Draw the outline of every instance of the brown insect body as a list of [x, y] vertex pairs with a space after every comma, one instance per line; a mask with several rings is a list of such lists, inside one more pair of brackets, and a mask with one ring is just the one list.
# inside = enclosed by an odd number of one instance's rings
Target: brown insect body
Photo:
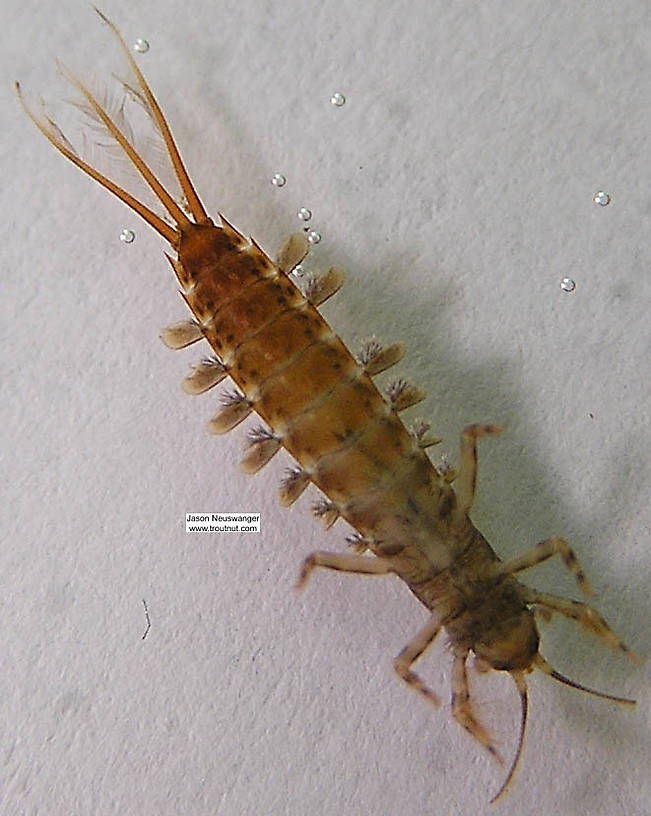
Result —
[[184, 297], [208, 341], [255, 412], [263, 418], [285, 447], [344, 516], [367, 539], [376, 555], [392, 560], [395, 571], [409, 583], [420, 584], [450, 565], [471, 542], [474, 529], [465, 513], [456, 512], [453, 488], [441, 477], [362, 367], [293, 282], [260, 249], [231, 228], [200, 226], [181, 236], [175, 268]]
[[[254, 410], [270, 428], [257, 432], [243, 465], [248, 472], [261, 468], [281, 446], [300, 464], [281, 485], [281, 503], [291, 505], [311, 482], [328, 498], [314, 509], [330, 527], [340, 515], [355, 528], [354, 556], [318, 551], [305, 560], [299, 586], [316, 566], [364, 574], [396, 574], [431, 613], [429, 621], [395, 660], [395, 669], [406, 682], [434, 704], [439, 700], [410, 668], [443, 628], [453, 649], [452, 710], [455, 717], [495, 758], [500, 758], [488, 734], [476, 720], [470, 702], [465, 662], [472, 651], [481, 666], [510, 672], [519, 691], [523, 710], [518, 750], [498, 799], [511, 779], [521, 752], [527, 709], [525, 674], [535, 667], [565, 683], [617, 702], [633, 702], [589, 690], [555, 672], [540, 655], [534, 611], [556, 611], [573, 619], [631, 657], [630, 651], [590, 606], [530, 590], [513, 575], [558, 553], [585, 593], [590, 591], [574, 554], [564, 539], [554, 537], [503, 563], [469, 519], [477, 478], [477, 439], [502, 432], [497, 425], [473, 425], [462, 431], [459, 473], [444, 474], [433, 466], [424, 449], [436, 441], [408, 431], [397, 414], [425, 395], [401, 381], [385, 398], [370, 377], [401, 359], [403, 347], [370, 345], [360, 361], [354, 358], [315, 307], [338, 289], [342, 275], [334, 269], [303, 293], [288, 275], [308, 252], [304, 236], [291, 237], [276, 263], [223, 219], [217, 226], [206, 214], [187, 175], [162, 113], [115, 26], [103, 18], [116, 34], [132, 68], [141, 102], [160, 131], [194, 220], [189, 218], [162, 186], [96, 99], [78, 80], [71, 78], [92, 112], [125, 151], [174, 220], [174, 228], [81, 159], [51, 119], [26, 111], [58, 150], [142, 216], [177, 251], [177, 259], [169, 258], [194, 321], [175, 325], [163, 333], [164, 342], [178, 349], [205, 337], [216, 354], [186, 379], [184, 386], [190, 393], [201, 393], [229, 376], [242, 392], [229, 396], [209, 427], [217, 434], [230, 430]], [[456, 477], [456, 492], [449, 483]]]
[[[294, 283], [255, 245], [231, 228], [201, 225], [181, 235], [175, 267], [183, 295], [206, 338], [253, 409], [336, 507], [338, 511], [366, 540], [370, 549], [407, 583], [418, 599], [440, 617], [452, 642], [496, 662], [495, 669], [529, 668], [537, 651], [538, 637], [532, 617], [514, 579], [479, 580], [500, 560], [463, 510], [458, 508], [455, 493], [414, 440], [369, 377]], [[527, 631], [526, 651], [516, 636], [524, 627]], [[340, 410], [340, 391], [345, 395], [345, 411]]]

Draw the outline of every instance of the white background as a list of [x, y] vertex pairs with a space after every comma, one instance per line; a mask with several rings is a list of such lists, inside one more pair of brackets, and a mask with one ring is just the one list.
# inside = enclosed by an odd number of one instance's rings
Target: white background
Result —
[[[11, 80], [51, 99], [66, 96], [55, 76], [54, 57], [91, 69], [116, 44], [85, 3], [4, 0], [2, 43], [2, 400], [0, 810], [3, 814], [186, 814], [228, 816], [371, 814], [640, 814], [648, 812], [649, 709], [645, 673], [567, 621], [543, 625], [542, 651], [559, 670], [587, 685], [640, 700], [633, 711], [570, 690], [543, 676], [531, 675], [531, 716], [523, 760], [512, 791], [496, 808], [487, 806], [505, 774], [453, 721], [447, 707], [432, 711], [394, 676], [390, 662], [427, 616], [399, 582], [319, 573], [302, 595], [292, 591], [300, 563], [314, 548], [344, 549], [345, 524], [323, 535], [304, 499], [288, 512], [277, 508], [275, 487], [287, 461], [280, 457], [254, 479], [239, 473], [243, 428], [220, 440], [204, 433], [217, 397], [188, 398], [178, 385], [199, 350], [171, 353], [156, 340], [160, 326], [185, 316], [158, 237], [55, 153], [18, 109]], [[151, 50], [139, 59], [170, 120], [203, 199], [273, 253], [299, 224], [297, 208], [309, 207], [323, 239], [309, 260], [314, 267], [345, 266], [348, 284], [324, 312], [351, 345], [374, 333], [410, 347], [401, 371], [429, 390], [429, 400], [410, 414], [429, 417], [447, 455], [456, 459], [458, 432], [469, 422], [496, 421], [509, 428], [503, 438], [481, 442], [479, 491], [473, 519], [504, 558], [556, 532], [572, 542], [597, 592], [596, 605], [634, 650], [648, 653], [648, 352], [650, 180], [649, 113], [651, 14], [645, 1], [587, 2], [313, 0], [194, 2], [104, 0], [102, 7], [130, 41], [146, 36]], [[508, 677], [472, 675], [478, 712], [510, 760], [517, 731], [518, 701]], [[192, 537], [184, 532], [185, 512], [260, 511], [261, 534]], [[441, 642], [422, 663], [423, 676], [448, 701], [451, 658]], [[575, 598], [577, 589], [560, 562], [527, 573], [527, 582]], [[600, 187], [613, 197], [605, 209], [591, 202]], [[117, 240], [125, 226], [138, 232], [131, 246]], [[283, 190], [268, 183], [276, 171], [289, 179]], [[577, 281], [571, 295], [558, 287], [564, 275]], [[329, 104], [335, 90], [348, 98], [342, 109]], [[144, 597], [153, 625], [145, 641]]]

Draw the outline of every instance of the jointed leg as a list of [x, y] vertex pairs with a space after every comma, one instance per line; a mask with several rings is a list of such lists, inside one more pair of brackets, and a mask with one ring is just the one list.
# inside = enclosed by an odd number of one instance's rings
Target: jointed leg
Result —
[[452, 682], [452, 713], [456, 720], [482, 745], [488, 750], [491, 755], [501, 763], [503, 762], [489, 735], [474, 716], [470, 702], [469, 688], [466, 667], [467, 651], [455, 653], [453, 665]]
[[610, 647], [621, 651], [634, 661], [638, 660], [637, 656], [630, 650], [608, 625], [604, 619], [589, 605], [527, 588], [525, 588], [525, 603], [539, 605], [543, 610], [548, 609], [559, 613], [578, 622], [585, 628], [601, 639]]
[[375, 575], [384, 575], [389, 574], [393, 571], [388, 563], [374, 556], [349, 555], [322, 551], [317, 551], [308, 556], [304, 561], [296, 588], [302, 590], [311, 572], [317, 567], [324, 567], [335, 570], [360, 574]]
[[406, 646], [394, 660], [394, 668], [401, 678], [415, 690], [436, 706], [440, 706], [440, 699], [423, 682], [417, 674], [412, 672], [410, 668], [415, 661], [420, 658], [426, 649], [435, 638], [441, 627], [438, 616], [432, 615], [427, 623]]
[[467, 427], [462, 431], [460, 441], [460, 456], [459, 471], [455, 484], [455, 489], [460, 509], [466, 512], [471, 508], [474, 499], [477, 476], [477, 453], [476, 440], [484, 436], [500, 434], [505, 429], [496, 425], [472, 425]]
[[500, 564], [496, 568], [496, 575], [510, 575], [528, 569], [557, 554], [561, 556], [568, 570], [573, 573], [582, 592], [587, 596], [591, 595], [592, 591], [586, 578], [570, 545], [563, 539], [556, 535], [544, 541], [539, 543], [522, 554]]

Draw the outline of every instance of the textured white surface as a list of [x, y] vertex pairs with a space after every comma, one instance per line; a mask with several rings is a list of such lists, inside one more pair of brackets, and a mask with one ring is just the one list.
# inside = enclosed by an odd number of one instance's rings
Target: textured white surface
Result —
[[[115, 44], [84, 3], [3, 0], [1, 202], [4, 221], [2, 277], [2, 630], [0, 718], [0, 813], [5, 814], [216, 814], [226, 816], [370, 814], [473, 814], [485, 812], [504, 775], [442, 710], [433, 712], [395, 679], [390, 662], [426, 616], [403, 587], [393, 582], [320, 573], [300, 597], [291, 591], [301, 559], [315, 548], [344, 549], [342, 528], [323, 535], [303, 502], [287, 513], [276, 506], [275, 484], [285, 462], [276, 462], [252, 481], [238, 473], [242, 431], [214, 440], [203, 432], [216, 398], [187, 398], [177, 386], [196, 350], [171, 354], [157, 342], [158, 327], [185, 314], [156, 236], [56, 154], [20, 113], [8, 80], [15, 78], [47, 97], [58, 93], [53, 57], [90, 67]], [[402, 370], [430, 390], [430, 398], [416, 413], [429, 417], [452, 459], [461, 427], [471, 421], [498, 421], [509, 427], [502, 439], [482, 442], [475, 521], [504, 557], [556, 532], [572, 541], [598, 594], [596, 606], [639, 653], [648, 653], [648, 522], [649, 92], [650, 11], [645, 0], [564, 3], [300, 0], [181, 3], [106, 1], [102, 7], [131, 41], [142, 35], [152, 48], [139, 59], [168, 116], [205, 203], [257, 238], [272, 255], [307, 205], [324, 240], [311, 257], [313, 266], [342, 265], [349, 270], [347, 287], [325, 311], [349, 343], [374, 333], [411, 348]], [[648, 812], [649, 708], [643, 668], [633, 667], [568, 623], [544, 626], [543, 652], [561, 671], [598, 689], [639, 697], [631, 712], [532, 675], [530, 728], [520, 771], [510, 795], [491, 813], [638, 815]], [[517, 726], [517, 699], [506, 677], [474, 682], [480, 713], [510, 758]], [[264, 528], [260, 535], [188, 536], [182, 525], [185, 511], [261, 510]], [[422, 674], [446, 698], [451, 660], [440, 643], [422, 664]], [[575, 596], [575, 587], [558, 562], [526, 575], [539, 588]], [[613, 196], [608, 208], [591, 203], [600, 187]], [[117, 240], [125, 226], [138, 232], [131, 246]], [[275, 171], [289, 178], [282, 190], [268, 184]], [[578, 284], [571, 295], [558, 288], [567, 274]], [[143, 642], [145, 597], [153, 626]], [[335, 90], [348, 98], [340, 109], [328, 103]]]

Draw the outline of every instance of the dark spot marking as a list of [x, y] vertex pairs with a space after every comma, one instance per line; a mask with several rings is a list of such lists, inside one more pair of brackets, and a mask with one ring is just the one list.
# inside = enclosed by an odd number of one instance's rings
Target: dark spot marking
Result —
[[383, 556], [391, 557], [400, 554], [405, 549], [404, 545], [400, 544], [386, 544], [379, 547], [380, 551]]
[[402, 514], [397, 514], [397, 518], [400, 523], [407, 527], [413, 526], [412, 525], [412, 521], [410, 517], [407, 517]]
[[439, 502], [438, 509], [440, 517], [444, 518], [449, 515], [453, 508], [454, 504], [453, 494], [447, 491], [443, 491], [441, 499]]
[[407, 499], [407, 505], [412, 511], [416, 515], [420, 515], [421, 511], [419, 507], [410, 495]]

